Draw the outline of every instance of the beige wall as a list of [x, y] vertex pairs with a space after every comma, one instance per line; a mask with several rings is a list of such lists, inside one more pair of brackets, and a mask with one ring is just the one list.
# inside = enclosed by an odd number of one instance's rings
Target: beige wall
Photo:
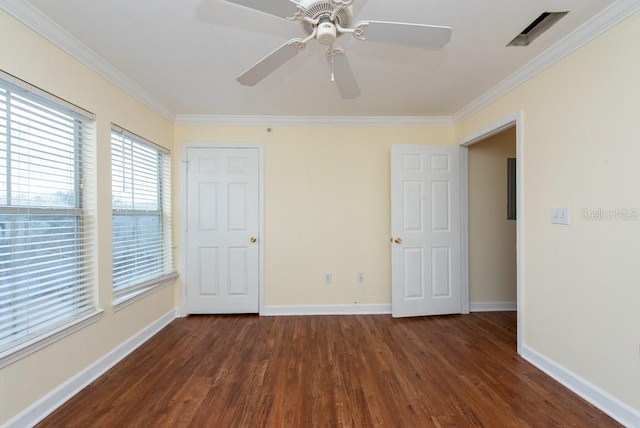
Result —
[[[636, 14], [477, 113], [456, 127], [457, 140], [461, 141], [484, 130], [514, 113], [522, 112], [522, 150], [519, 155], [523, 163], [521, 222], [523, 230], [522, 277], [523, 329], [524, 345], [542, 354], [640, 412], [640, 272], [637, 261], [640, 250], [640, 220], [586, 220], [580, 210], [639, 209], [640, 163], [640, 57], [636, 41], [640, 40], [640, 15]], [[553, 206], [570, 207], [570, 226], [551, 225], [550, 211]]]
[[[233, 143], [237, 142], [260, 143], [264, 144], [265, 226], [265, 304], [270, 306], [287, 305], [386, 304], [391, 302], [390, 207], [390, 145], [401, 143], [432, 144], [453, 144], [453, 131], [451, 127], [400, 128], [390, 127], [371, 128], [289, 127], [273, 127], [269, 134], [264, 127], [238, 127], [177, 125], [175, 133], [176, 151], [180, 150], [184, 143], [197, 142]], [[323, 282], [323, 272], [332, 272], [333, 282], [328, 285]], [[357, 272], [365, 273], [364, 283], [357, 283]]]
[[507, 159], [516, 157], [516, 139], [515, 128], [511, 128], [483, 141], [470, 146], [468, 150], [468, 190], [469, 222], [468, 226], [469, 240], [469, 289], [470, 303], [516, 303], [516, 221], [507, 219]]
[[110, 163], [103, 160], [110, 159], [110, 123], [115, 123], [168, 148], [172, 146], [173, 124], [161, 118], [67, 55], [0, 10], [0, 69], [14, 75], [92, 112], [97, 115], [98, 183], [98, 263], [97, 284], [100, 307], [104, 309], [104, 314], [100, 321], [78, 332], [0, 370], [0, 426], [8, 420], [104, 356], [116, 347], [174, 308], [174, 297], [172, 288], [164, 289], [141, 301], [114, 313], [111, 307], [111, 191]]

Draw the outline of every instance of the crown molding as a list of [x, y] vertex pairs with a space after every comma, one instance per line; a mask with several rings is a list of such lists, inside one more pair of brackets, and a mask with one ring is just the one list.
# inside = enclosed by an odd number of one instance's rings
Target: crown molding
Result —
[[640, 10], [640, 2], [636, 0], [618, 0], [600, 13], [551, 47], [546, 51], [515, 72], [495, 86], [457, 112], [453, 117], [453, 123], [456, 124], [466, 119], [504, 95], [532, 78], [536, 75], [570, 54]]
[[22, 0], [0, 0], [0, 7], [15, 18], [46, 39], [121, 89], [134, 98], [141, 102], [149, 108], [171, 122], [175, 120], [175, 113], [155, 97], [145, 90], [84, 44], [53, 21], [30, 3]]
[[275, 125], [292, 126], [320, 126], [343, 127], [435, 127], [454, 125], [452, 117], [446, 116], [339, 116], [263, 116], [259, 115], [251, 116], [216, 115], [176, 115], [175, 124], [186, 125], [205, 125], [246, 126], [271, 126]]

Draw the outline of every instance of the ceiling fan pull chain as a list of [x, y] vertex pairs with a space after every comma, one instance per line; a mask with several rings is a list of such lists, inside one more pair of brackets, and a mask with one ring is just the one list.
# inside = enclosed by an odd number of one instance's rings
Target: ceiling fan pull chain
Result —
[[[334, 66], [334, 64], [335, 54], [332, 54], [331, 57], [331, 82], [334, 83], [335, 83]], [[333, 45], [331, 48], [332, 52], [333, 50]]]
[[335, 56], [338, 54], [343, 54], [343, 50], [339, 47], [335, 47], [334, 45], [331, 45], [331, 46], [327, 51], [325, 55], [328, 57], [330, 63], [331, 71], [331, 82], [335, 84]]

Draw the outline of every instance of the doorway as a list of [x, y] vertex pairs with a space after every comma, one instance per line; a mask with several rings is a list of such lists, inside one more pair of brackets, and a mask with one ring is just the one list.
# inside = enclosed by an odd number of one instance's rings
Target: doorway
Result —
[[[520, 113], [502, 121], [474, 136], [464, 139], [460, 145], [463, 150], [463, 223], [465, 227], [463, 231], [463, 239], [466, 250], [463, 263], [464, 287], [467, 291], [468, 310], [472, 311], [517, 310], [517, 350], [521, 354], [522, 344], [522, 265], [521, 261], [522, 249], [522, 166], [523, 162], [522, 139], [522, 118]], [[509, 157], [516, 157], [515, 192], [516, 220], [508, 220], [507, 167]], [[483, 188], [493, 182], [493, 188]], [[481, 181], [470, 183], [471, 179]]]
[[514, 311], [516, 307], [516, 216], [509, 217], [509, 159], [516, 159], [515, 127], [512, 127], [468, 147], [468, 184], [469, 218], [468, 224], [469, 238], [469, 296], [471, 312], [500, 311]]

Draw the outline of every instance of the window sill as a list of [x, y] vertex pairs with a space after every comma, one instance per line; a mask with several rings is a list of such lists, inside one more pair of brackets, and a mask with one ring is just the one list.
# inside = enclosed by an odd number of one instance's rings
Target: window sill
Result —
[[173, 284], [178, 275], [175, 271], [173, 273], [157, 278], [137, 286], [133, 289], [127, 290], [128, 289], [122, 290], [114, 294], [113, 303], [113, 311], [116, 312], [132, 304], [157, 291]]
[[103, 309], [98, 309], [86, 315], [49, 332], [45, 333], [17, 346], [6, 350], [0, 353], [0, 369], [5, 367], [54, 343], [92, 324], [96, 322], [102, 317]]

